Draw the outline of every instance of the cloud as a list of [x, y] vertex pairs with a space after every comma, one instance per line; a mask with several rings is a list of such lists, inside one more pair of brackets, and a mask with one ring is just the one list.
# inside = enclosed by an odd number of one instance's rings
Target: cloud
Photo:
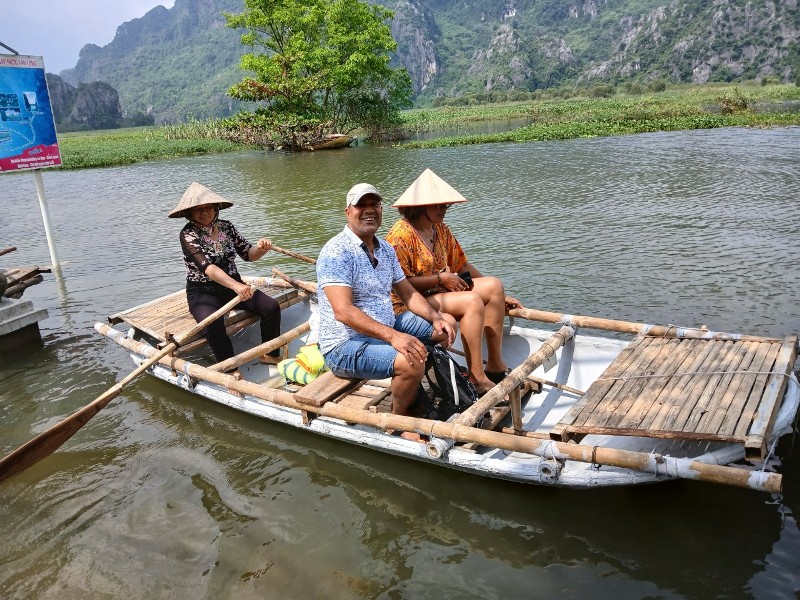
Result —
[[[170, 8], [175, 0], [158, 1], [152, 0], [126, 0], [122, 2], [103, 0], [63, 0], [58, 2], [49, 2], [19, 6], [13, 10], [4, 10], [0, 32], [0, 42], [12, 48], [21, 54], [44, 56], [46, 71], [56, 73], [76, 65], [80, 48], [89, 43], [104, 46], [111, 42], [119, 25], [142, 16], [154, 7], [160, 5]], [[4, 48], [0, 47], [0, 53], [8, 53]]]

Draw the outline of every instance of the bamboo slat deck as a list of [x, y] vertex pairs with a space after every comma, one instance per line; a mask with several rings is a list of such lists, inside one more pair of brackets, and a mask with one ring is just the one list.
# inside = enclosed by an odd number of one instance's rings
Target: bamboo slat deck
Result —
[[747, 459], [757, 460], [765, 457], [768, 439], [796, 357], [797, 337], [791, 336], [781, 340], [763, 340], [757, 341], [665, 338], [640, 335], [633, 340], [554, 428], [550, 437], [563, 441], [589, 434], [600, 434], [744, 443]]
[[[197, 323], [188, 311], [185, 289], [139, 306], [109, 316], [108, 320], [112, 325], [124, 322], [159, 341], [162, 346], [170, 335], [177, 335], [190, 329]], [[264, 285], [255, 285], [258, 289], [276, 299], [282, 310], [301, 299], [296, 289]], [[226, 329], [229, 335], [239, 331], [257, 320], [256, 316], [246, 311], [234, 310], [225, 317]], [[185, 344], [175, 352], [176, 355], [194, 350], [207, 342], [200, 334]]]

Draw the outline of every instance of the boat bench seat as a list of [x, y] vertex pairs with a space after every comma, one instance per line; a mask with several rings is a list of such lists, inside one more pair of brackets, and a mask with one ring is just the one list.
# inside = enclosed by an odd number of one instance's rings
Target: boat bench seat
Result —
[[318, 407], [351, 391], [356, 387], [362, 384], [365, 380], [357, 379], [341, 378], [335, 375], [331, 371], [327, 371], [310, 383], [306, 385], [294, 394], [294, 399], [299, 403]]

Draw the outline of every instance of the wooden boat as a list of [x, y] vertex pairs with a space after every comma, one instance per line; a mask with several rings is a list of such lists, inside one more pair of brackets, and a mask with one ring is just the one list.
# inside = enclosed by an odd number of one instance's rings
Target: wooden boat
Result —
[[[634, 323], [521, 309], [511, 311], [505, 331], [504, 355], [514, 367], [509, 376], [463, 413], [445, 422], [391, 414], [389, 381], [340, 379], [327, 372], [305, 387], [286, 383], [273, 366], [261, 365], [255, 358], [279, 346], [290, 357], [305, 343], [315, 318], [315, 285], [278, 278], [254, 278], [249, 281], [281, 303], [283, 336], [260, 346], [253, 315], [232, 312], [225, 322], [239, 354], [229, 361], [211, 366], [204, 338], [191, 340], [152, 367], [152, 375], [198, 396], [262, 418], [395, 455], [485, 476], [533, 484], [569, 487], [617, 486], [659, 482], [679, 477], [779, 493], [782, 476], [771, 469], [777, 438], [791, 431], [800, 403], [800, 387], [793, 371], [797, 353], [797, 336], [776, 339]], [[112, 324], [128, 324], [127, 333], [106, 324], [96, 323], [96, 330], [126, 349], [139, 365], [175, 334], [193, 326], [182, 291], [108, 317]], [[419, 431], [426, 443], [403, 439], [398, 431]], [[615, 332], [613, 338], [583, 333], [588, 328]], [[222, 373], [238, 365], [242, 379]]]
[[346, 147], [352, 144], [356, 139], [356, 137], [345, 134], [326, 134], [319, 139], [311, 142], [305, 149], [315, 151], [315, 150], [332, 149]]

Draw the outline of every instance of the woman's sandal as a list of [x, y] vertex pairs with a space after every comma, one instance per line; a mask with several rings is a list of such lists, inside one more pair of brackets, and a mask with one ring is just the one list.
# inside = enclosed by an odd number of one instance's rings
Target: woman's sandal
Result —
[[510, 369], [506, 371], [490, 371], [486, 370], [485, 373], [487, 378], [491, 380], [493, 383], [498, 384], [503, 381], [510, 372]]

